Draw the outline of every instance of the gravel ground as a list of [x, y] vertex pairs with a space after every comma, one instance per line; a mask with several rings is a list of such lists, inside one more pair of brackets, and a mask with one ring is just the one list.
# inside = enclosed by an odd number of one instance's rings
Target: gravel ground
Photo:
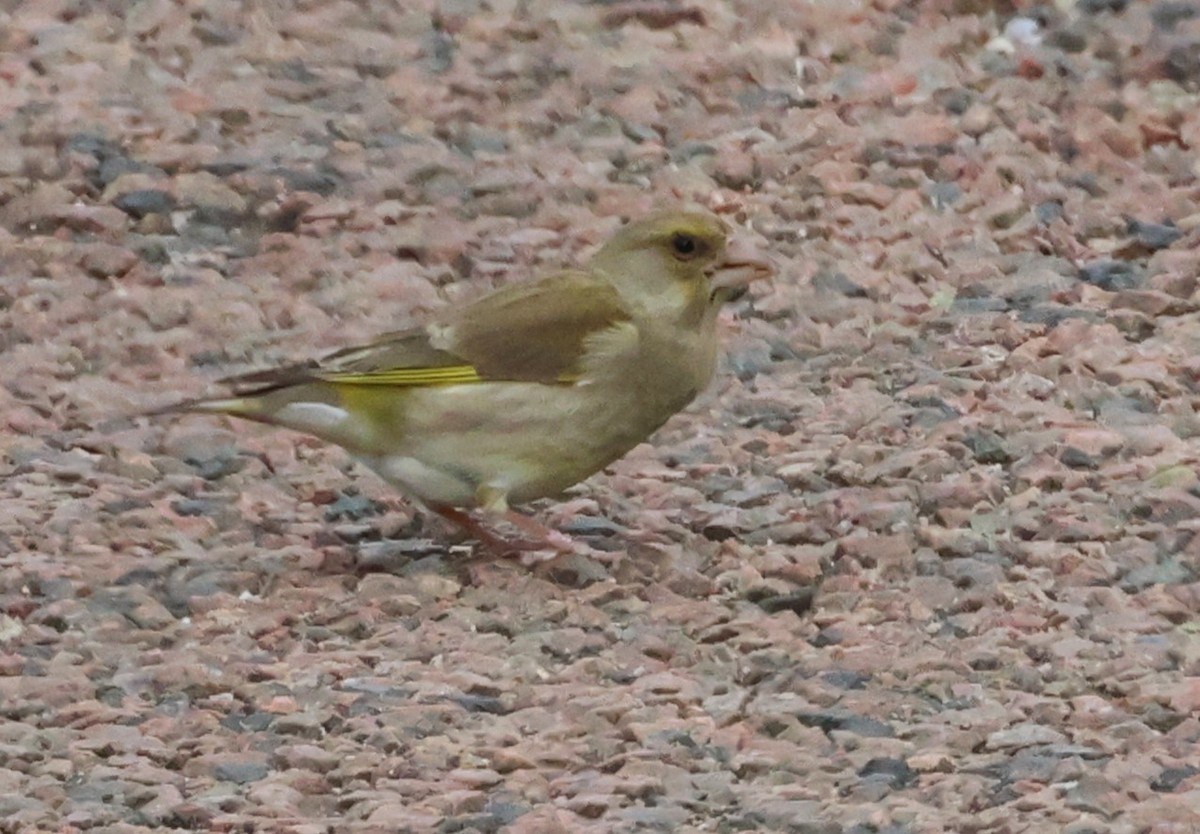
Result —
[[[391, 3], [302, 0], [28, 0], [0, 12], [0, 831], [469, 832], [1200, 832], [1200, 292], [1200, 4], [1193, 0], [841, 2], [456, 0]], [[614, 566], [573, 558], [537, 571], [482, 555], [420, 516], [342, 452], [302, 436], [203, 417], [146, 420], [128, 414], [203, 391], [216, 377], [324, 350], [407, 324], [430, 309], [584, 257], [625, 218], [678, 198], [702, 202], [730, 219], [779, 260], [780, 276], [729, 317], [726, 371], [705, 399], [566, 501], [535, 506], [537, 517], [619, 557]]]

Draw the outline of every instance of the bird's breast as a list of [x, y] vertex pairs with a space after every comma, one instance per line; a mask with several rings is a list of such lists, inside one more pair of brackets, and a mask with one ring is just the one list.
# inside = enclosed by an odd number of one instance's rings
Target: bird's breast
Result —
[[655, 413], [659, 419], [658, 425], [693, 401], [710, 383], [715, 370], [717, 345], [715, 329], [702, 329], [682, 332], [675, 330], [664, 332], [652, 330], [643, 333], [637, 361], [631, 369], [628, 377], [645, 409]]

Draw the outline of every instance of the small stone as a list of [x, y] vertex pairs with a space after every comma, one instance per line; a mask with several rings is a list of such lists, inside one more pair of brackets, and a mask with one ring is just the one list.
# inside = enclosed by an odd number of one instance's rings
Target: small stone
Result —
[[1039, 223], [1047, 226], [1056, 220], [1063, 219], [1065, 214], [1062, 202], [1057, 200], [1050, 200], [1038, 204], [1035, 208], [1035, 215]]
[[171, 501], [171, 508], [177, 515], [185, 517], [212, 516], [225, 507], [224, 502], [202, 497], [200, 498], [184, 498]]
[[379, 571], [389, 573], [399, 571], [407, 572], [411, 567], [430, 559], [438, 559], [446, 550], [445, 546], [428, 538], [407, 538], [379, 541], [364, 541], [358, 544], [356, 555], [356, 564], [361, 571]]
[[799, 616], [806, 614], [811, 610], [816, 596], [816, 588], [805, 588], [794, 592], [767, 596], [755, 601], [760, 607], [769, 614], [779, 613], [785, 611], [790, 611]]
[[176, 191], [180, 205], [185, 207], [204, 208], [226, 212], [232, 215], [242, 215], [247, 209], [247, 200], [211, 173], [203, 171], [178, 175], [176, 179]]
[[170, 784], [147, 786], [151, 798], [147, 801], [139, 803], [137, 813], [144, 820], [157, 827], [173, 827], [176, 823], [175, 811], [184, 803], [183, 796], [178, 788]]
[[816, 648], [824, 648], [841, 644], [845, 638], [841, 630], [835, 626], [831, 626], [822, 629], [808, 642]]
[[1130, 218], [1127, 223], [1127, 233], [1133, 236], [1139, 244], [1152, 252], [1169, 247], [1183, 236], [1184, 232], [1169, 222], [1165, 224], [1146, 222]]
[[625, 528], [609, 519], [603, 517], [579, 515], [574, 517], [562, 526], [562, 531], [571, 536], [592, 537], [605, 537], [619, 535], [625, 532]]
[[140, 628], [155, 631], [165, 631], [176, 624], [177, 620], [165, 606], [157, 600], [152, 598], [144, 598], [136, 607], [125, 614], [132, 622]]
[[217, 780], [232, 782], [236, 784], [245, 784], [263, 779], [270, 773], [269, 768], [264, 761], [235, 759], [218, 762], [213, 769], [213, 775]]
[[753, 189], [761, 178], [756, 161], [750, 153], [736, 148], [722, 148], [716, 157], [712, 175], [716, 183], [733, 190]]
[[967, 89], [959, 87], [940, 91], [937, 98], [948, 113], [961, 116], [966, 113], [974, 102], [975, 98], [974, 93]]
[[1196, 39], [1171, 47], [1163, 64], [1163, 71], [1168, 78], [1181, 84], [1194, 84], [1200, 80], [1200, 39]]
[[1077, 27], [1067, 27], [1050, 31], [1046, 38], [1046, 44], [1072, 54], [1080, 53], [1086, 50], [1088, 43], [1086, 34]]
[[1163, 0], [1154, 4], [1150, 13], [1151, 18], [1156, 28], [1171, 32], [1175, 30], [1179, 23], [1200, 17], [1200, 5], [1192, 0]]
[[175, 200], [168, 192], [156, 189], [141, 189], [122, 193], [113, 200], [112, 204], [137, 220], [151, 214], [164, 214], [170, 212], [175, 206]]
[[969, 107], [960, 120], [960, 126], [963, 132], [974, 137], [978, 137], [992, 129], [995, 123], [995, 115], [991, 107], [978, 103]]
[[871, 680], [871, 676], [865, 673], [848, 669], [834, 669], [820, 674], [822, 680], [840, 689], [853, 690], [861, 690]]
[[887, 757], [878, 757], [870, 760], [859, 770], [858, 775], [864, 779], [878, 779], [886, 782], [894, 789], [900, 789], [908, 787], [916, 783], [918, 779], [918, 774], [903, 758]]
[[868, 298], [868, 292], [860, 285], [854, 282], [842, 271], [823, 268], [817, 271], [810, 283], [816, 291], [831, 293], [853, 298]]
[[1155, 585], [1181, 585], [1196, 581], [1197, 572], [1178, 556], [1167, 558], [1160, 562], [1136, 568], [1128, 572], [1120, 583], [1121, 588], [1130, 593], [1135, 593]]
[[1132, 289], [1142, 282], [1142, 277], [1137, 269], [1128, 263], [1117, 261], [1099, 261], [1082, 266], [1079, 271], [1079, 279], [1109, 292]]
[[1010, 19], [1006, 24], [1004, 30], [1004, 37], [1013, 43], [1031, 47], [1039, 45], [1042, 39], [1040, 32], [1041, 28], [1038, 21], [1028, 17], [1018, 16]]
[[1060, 459], [1064, 465], [1074, 468], [1095, 469], [1099, 466], [1099, 458], [1084, 451], [1074, 446], [1069, 446], [1064, 449], [1060, 455]]
[[989, 735], [986, 740], [986, 747], [990, 750], [1010, 750], [1040, 745], [1060, 744], [1068, 741], [1064, 735], [1050, 727], [1038, 724], [1026, 723], [994, 732]]
[[1200, 773], [1200, 767], [1189, 765], [1165, 768], [1150, 784], [1151, 789], [1157, 792], [1166, 793], [1174, 792], [1183, 782]]
[[795, 832], [793, 834], [842, 834], [845, 830], [841, 824], [828, 819], [822, 802], [815, 800], [793, 799], [765, 799], [757, 803], [750, 820], [756, 820], [757, 824], [734, 823], [732, 830], [758, 830]]
[[386, 505], [350, 490], [339, 493], [337, 498], [326, 506], [324, 516], [326, 521], [332, 522], [343, 519], [354, 521], [384, 513], [387, 509]]
[[315, 745], [300, 744], [298, 745], [285, 745], [276, 749], [274, 756], [276, 766], [282, 769], [290, 769], [295, 768], [312, 771], [318, 773], [328, 773], [335, 769], [342, 761], [342, 757]]
[[92, 243], [87, 246], [81, 259], [80, 264], [89, 275], [96, 278], [106, 278], [119, 277], [127, 272], [139, 262], [139, 257], [135, 252], [125, 247], [106, 243]]
[[685, 23], [703, 27], [706, 23], [706, 18], [702, 9], [695, 6], [685, 6], [665, 3], [652, 2], [644, 3], [619, 4], [603, 16], [602, 23], [605, 27], [614, 28], [620, 27], [630, 22], [636, 22], [650, 29], [662, 29], [673, 28]]
[[795, 716], [803, 725], [817, 728], [826, 733], [840, 731], [864, 737], [879, 738], [895, 738], [895, 729], [888, 724], [877, 719], [852, 713], [845, 710], [830, 710], [811, 713], [799, 713]]
[[977, 462], [984, 464], [1004, 464], [1013, 460], [1013, 456], [1003, 438], [995, 432], [984, 430], [968, 432], [963, 438], [963, 443], [971, 452]]

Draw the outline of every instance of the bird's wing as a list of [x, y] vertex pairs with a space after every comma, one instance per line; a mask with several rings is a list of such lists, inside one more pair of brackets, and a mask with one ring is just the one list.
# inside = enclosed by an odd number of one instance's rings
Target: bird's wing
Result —
[[471, 306], [443, 324], [431, 327], [436, 346], [466, 358], [485, 378], [542, 382], [567, 381], [581, 373], [588, 338], [632, 319], [631, 312], [611, 285], [584, 271], [569, 271], [556, 274], [536, 282], [508, 287]]
[[388, 334], [365, 345], [343, 349], [319, 361], [252, 373], [224, 380], [238, 395], [254, 395], [305, 382], [320, 381], [348, 385], [421, 386], [507, 380], [552, 383], [568, 382], [580, 375], [589, 337], [632, 319], [629, 311], [612, 286], [583, 271], [563, 272], [532, 283], [506, 287], [456, 313], [427, 326]]

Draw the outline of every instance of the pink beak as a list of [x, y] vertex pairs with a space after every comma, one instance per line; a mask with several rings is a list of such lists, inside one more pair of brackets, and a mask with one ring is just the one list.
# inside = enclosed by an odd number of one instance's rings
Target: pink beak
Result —
[[775, 275], [777, 271], [775, 263], [767, 256], [747, 241], [736, 237], [730, 240], [726, 248], [724, 260], [713, 268], [711, 285], [715, 289], [725, 289], [744, 292], [751, 283], [769, 278]]

